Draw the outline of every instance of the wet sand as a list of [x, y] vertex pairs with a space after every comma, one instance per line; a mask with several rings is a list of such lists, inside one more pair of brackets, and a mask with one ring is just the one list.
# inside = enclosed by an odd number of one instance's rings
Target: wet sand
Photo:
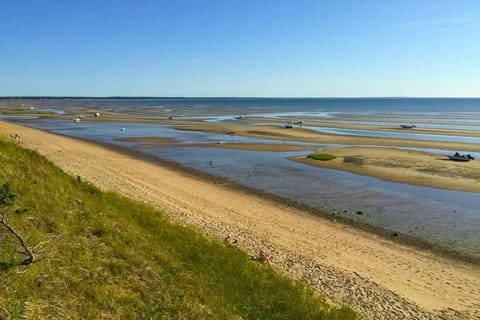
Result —
[[290, 144], [275, 144], [253, 143], [232, 143], [224, 140], [220, 140], [215, 143], [179, 143], [176, 139], [167, 137], [129, 137], [116, 139], [117, 141], [128, 142], [135, 142], [140, 144], [142, 148], [180, 147], [195, 147], [214, 148], [233, 149], [237, 150], [258, 151], [282, 152], [291, 151], [295, 151], [308, 150], [309, 148], [305, 146]]
[[227, 124], [223, 123], [206, 123], [202, 124], [192, 125], [185, 124], [174, 128], [182, 130], [198, 131], [221, 134], [226, 134], [233, 131], [235, 135], [285, 141], [297, 141], [324, 144], [364, 145], [381, 146], [390, 146], [439, 149], [452, 150], [459, 150], [476, 152], [480, 152], [480, 148], [479, 144], [442, 141], [417, 140], [409, 139], [391, 138], [345, 135], [339, 135], [322, 133], [299, 127], [295, 127], [291, 129], [287, 129], [280, 126]]
[[197, 147], [201, 146], [208, 147], [213, 147], [218, 148], [239, 150], [254, 151], [282, 152], [308, 150], [312, 147], [290, 144], [274, 144], [252, 143], [231, 143], [222, 141], [214, 144], [196, 144], [191, 146]]
[[[363, 130], [370, 130], [384, 132], [399, 132], [408, 133], [425, 134], [448, 135], [459, 136], [480, 137], [480, 131], [476, 130], [456, 130], [450, 129], [422, 128], [421, 123], [415, 128], [410, 129], [402, 128], [392, 123], [392, 126], [387, 126], [368, 124], [362, 124], [360, 119], [353, 120], [349, 123], [342, 123], [339, 118], [339, 122], [335, 122], [335, 120], [323, 121], [319, 119], [311, 119], [304, 121], [302, 126], [314, 126], [332, 128]], [[281, 123], [285, 124], [289, 123], [288, 118], [279, 119], [263, 118], [253, 118], [251, 119], [247, 118], [247, 119], [262, 123]], [[470, 125], [472, 124], [462, 123], [462, 125]], [[373, 121], [370, 118], [369, 121]], [[301, 126], [297, 127], [301, 129]]]
[[80, 176], [106, 190], [115, 190], [133, 198], [148, 202], [163, 210], [174, 220], [194, 226], [219, 239], [230, 233], [238, 240], [242, 249], [252, 254], [257, 254], [259, 249], [266, 249], [273, 257], [273, 266], [295, 278], [302, 279], [334, 303], [350, 305], [372, 319], [468, 319], [480, 319], [480, 267], [459, 262], [406, 246], [348, 226], [310, 215], [300, 210], [266, 199], [242, 192], [227, 185], [216, 184], [188, 173], [174, 170], [104, 148], [98, 145], [11, 124], [0, 121], [0, 133], [6, 136], [17, 133], [21, 136], [20, 143], [41, 153], [69, 173]]
[[166, 144], [174, 144], [176, 141], [176, 139], [167, 137], [128, 137], [124, 138], [117, 139], [118, 141], [129, 142], [136, 142], [150, 144], [157, 144], [161, 145]]
[[320, 152], [335, 155], [336, 159], [325, 161], [314, 160], [304, 156], [291, 159], [310, 165], [346, 171], [358, 174], [376, 177], [384, 180], [437, 188], [473, 192], [480, 192], [480, 161], [460, 162], [450, 161], [447, 156], [405, 150], [381, 148], [351, 147], [343, 148], [323, 148]]
[[[186, 119], [182, 117], [176, 117], [169, 119], [167, 115], [155, 117], [142, 117], [129, 114], [119, 113], [107, 112], [99, 117], [94, 117], [91, 112], [86, 112], [83, 121], [108, 122], [120, 122], [137, 123], [188, 126], [189, 130], [206, 131], [218, 133], [223, 133], [231, 131], [235, 131], [242, 134], [246, 130], [239, 130], [239, 128], [266, 128], [270, 129], [275, 128], [285, 129], [281, 127], [290, 122], [289, 118], [277, 118], [247, 117], [239, 121], [234, 119], [226, 122], [206, 122], [199, 119]], [[326, 121], [313, 117], [304, 121], [302, 126], [296, 125], [294, 120], [290, 121], [294, 124], [294, 130], [298, 130], [313, 131], [302, 128], [310, 126], [343, 129], [368, 130], [382, 132], [405, 133], [442, 135], [449, 135], [463, 137], [480, 137], [480, 131], [470, 130], [438, 129], [432, 128], [422, 128], [420, 123], [416, 129], [404, 129], [392, 124], [391, 127], [386, 126], [363, 124], [356, 123], [356, 121], [362, 122], [363, 117], [356, 118], [350, 123], [342, 123], [340, 118], [338, 123], [333, 119]], [[72, 115], [59, 115], [52, 114], [48, 115], [42, 115], [42, 118], [71, 120]], [[251, 125], [252, 122], [264, 124], [255, 126]], [[456, 123], [462, 125], [472, 125], [472, 123]]]

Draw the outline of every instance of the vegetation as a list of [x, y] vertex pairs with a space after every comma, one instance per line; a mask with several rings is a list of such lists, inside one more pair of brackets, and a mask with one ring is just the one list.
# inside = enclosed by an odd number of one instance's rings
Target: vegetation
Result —
[[113, 319], [160, 319], [356, 319], [351, 309], [331, 307], [301, 283], [287, 279], [266, 265], [251, 261], [242, 251], [226, 246], [192, 229], [173, 223], [152, 207], [126, 198], [114, 193], [104, 193], [88, 183], [79, 182], [56, 167], [35, 152], [18, 147], [15, 143], [0, 139], [0, 185], [9, 182], [9, 188], [18, 196], [5, 207], [10, 222], [32, 247], [36, 258], [30, 266], [22, 264], [24, 256], [15, 252], [14, 247], [8, 245], [11, 235], [0, 227], [0, 319]]
[[[13, 248], [12, 253], [18, 253], [23, 254], [25, 258], [22, 264], [27, 265], [33, 262], [34, 258], [33, 252], [27, 245], [23, 237], [8, 223], [6, 215], [6, 207], [13, 205], [14, 201], [17, 196], [11, 191], [8, 183], [4, 183], [4, 184], [0, 186], [0, 225], [7, 233], [5, 237], [4, 242], [9, 242], [9, 244], [13, 244]], [[10, 236], [14, 237], [13, 241], [7, 238]], [[17, 246], [21, 247], [22, 251], [18, 251]], [[4, 244], [4, 248], [8, 245]]]
[[343, 162], [355, 165], [360, 166], [364, 164], [365, 160], [363, 157], [359, 156], [346, 156], [343, 158]]
[[315, 160], [326, 161], [332, 160], [336, 158], [334, 155], [328, 154], [316, 154], [314, 153], [307, 156], [307, 157]]

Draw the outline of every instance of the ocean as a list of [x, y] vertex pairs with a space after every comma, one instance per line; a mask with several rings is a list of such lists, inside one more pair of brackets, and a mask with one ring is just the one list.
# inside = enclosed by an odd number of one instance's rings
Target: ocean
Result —
[[231, 112], [235, 114], [266, 113], [279, 113], [286, 112], [315, 114], [325, 112], [360, 113], [364, 114], [373, 113], [388, 113], [392, 112], [413, 113], [459, 113], [480, 112], [480, 98], [49, 98], [40, 98], [30, 99], [14, 98], [0, 99], [0, 106], [14, 107], [23, 104], [37, 106], [41, 108], [65, 108], [78, 107], [108, 109], [114, 108], [118, 111], [151, 110], [157, 108], [169, 108], [173, 111], [210, 113], [214, 116]]

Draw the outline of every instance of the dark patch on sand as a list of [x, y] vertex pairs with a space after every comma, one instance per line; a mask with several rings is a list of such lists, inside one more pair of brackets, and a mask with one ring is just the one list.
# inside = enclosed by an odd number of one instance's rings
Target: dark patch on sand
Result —
[[179, 142], [176, 139], [168, 137], [127, 137], [125, 138], [120, 138], [116, 139], [117, 141], [128, 142], [151, 143], [156, 143], [167, 144]]

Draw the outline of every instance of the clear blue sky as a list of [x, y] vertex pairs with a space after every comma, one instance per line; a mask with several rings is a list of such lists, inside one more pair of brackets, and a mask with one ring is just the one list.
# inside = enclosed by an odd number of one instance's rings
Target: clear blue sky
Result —
[[403, 0], [399, 1], [337, 0], [167, 0], [55, 0], [0, 0], [0, 95], [165, 96], [396, 96], [480, 96], [480, 0]]

